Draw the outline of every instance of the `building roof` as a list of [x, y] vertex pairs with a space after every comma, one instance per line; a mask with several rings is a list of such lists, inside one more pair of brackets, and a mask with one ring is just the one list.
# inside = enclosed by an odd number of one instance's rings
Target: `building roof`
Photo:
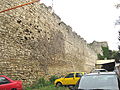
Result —
[[97, 64], [101, 65], [99, 64], [105, 64], [115, 62], [115, 60], [113, 59], [109, 60], [97, 60], [96, 63]]

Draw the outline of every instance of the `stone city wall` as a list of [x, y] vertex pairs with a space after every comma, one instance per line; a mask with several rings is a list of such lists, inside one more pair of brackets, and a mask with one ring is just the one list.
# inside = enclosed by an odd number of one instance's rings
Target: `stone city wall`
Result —
[[101, 42], [94, 41], [88, 45], [92, 48], [93, 51], [94, 49], [95, 53], [103, 55], [103, 52], [102, 47], [109, 47], [107, 42], [105, 41]]
[[[24, 85], [27, 84], [31, 84], [38, 79], [44, 76], [56, 75], [75, 71], [81, 71], [90, 72], [91, 69], [95, 67], [95, 62], [97, 58], [97, 56], [95, 52], [91, 49], [87, 43], [83, 38], [72, 31], [72, 28], [61, 21], [60, 17], [50, 11], [50, 8], [47, 7], [43, 4], [41, 4], [38, 2], [28, 5], [12, 10], [6, 12], [0, 13], [0, 70], [0, 74], [4, 74], [15, 79], [22, 80]], [[0, 3], [0, 11], [28, 2], [30, 2], [30, 0], [10, 0], [4, 1], [6, 0], [1, 0]]]

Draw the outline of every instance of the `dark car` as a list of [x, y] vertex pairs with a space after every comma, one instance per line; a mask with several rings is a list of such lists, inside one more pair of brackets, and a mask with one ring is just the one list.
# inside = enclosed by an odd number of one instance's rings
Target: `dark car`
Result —
[[120, 83], [118, 77], [115, 73], [116, 72], [101, 72], [97, 73], [93, 73], [87, 74], [83, 76], [82, 77], [78, 82], [73, 90], [120, 90]]

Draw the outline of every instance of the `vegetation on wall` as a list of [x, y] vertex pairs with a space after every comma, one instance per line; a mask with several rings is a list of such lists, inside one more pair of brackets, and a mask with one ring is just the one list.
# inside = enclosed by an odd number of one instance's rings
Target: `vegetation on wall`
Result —
[[99, 60], [110, 59], [115, 59], [117, 56], [118, 51], [113, 51], [108, 49], [110, 48], [106, 47], [102, 47], [103, 55], [99, 54], [98, 53], [98, 58]]

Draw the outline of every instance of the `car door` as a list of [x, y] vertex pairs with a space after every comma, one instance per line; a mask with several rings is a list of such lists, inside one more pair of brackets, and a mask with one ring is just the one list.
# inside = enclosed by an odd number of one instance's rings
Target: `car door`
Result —
[[0, 77], [0, 90], [11, 90], [14, 85], [14, 83], [12, 83], [7, 79], [4, 77]]
[[74, 83], [75, 85], [82, 76], [82, 74], [80, 73], [75, 73], [75, 77], [74, 79], [75, 81]]
[[65, 77], [63, 81], [65, 85], [73, 85], [75, 83], [74, 74], [75, 73], [71, 73], [69, 74]]

